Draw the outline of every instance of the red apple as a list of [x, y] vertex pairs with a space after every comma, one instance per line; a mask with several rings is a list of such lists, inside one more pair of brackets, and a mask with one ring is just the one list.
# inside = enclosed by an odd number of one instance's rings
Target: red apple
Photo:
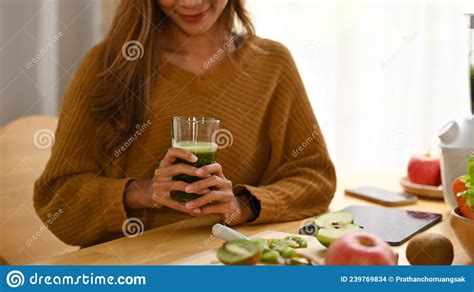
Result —
[[398, 254], [383, 240], [373, 235], [362, 232], [358, 232], [356, 233], [350, 233], [344, 236], [332, 243], [326, 253], [325, 260], [326, 265], [398, 265]]
[[423, 155], [425, 156], [413, 156], [410, 160], [408, 166], [408, 177], [410, 181], [416, 184], [434, 186], [439, 186], [441, 183], [441, 179], [440, 162], [439, 158], [433, 157], [428, 154]]

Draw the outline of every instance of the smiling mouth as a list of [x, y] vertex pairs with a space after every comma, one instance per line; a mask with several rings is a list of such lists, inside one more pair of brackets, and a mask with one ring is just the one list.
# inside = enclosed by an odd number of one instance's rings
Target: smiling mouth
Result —
[[197, 22], [203, 19], [206, 15], [208, 11], [209, 10], [205, 10], [205, 11], [196, 14], [190, 15], [186, 15], [180, 14], [180, 17], [186, 21], [189, 22]]

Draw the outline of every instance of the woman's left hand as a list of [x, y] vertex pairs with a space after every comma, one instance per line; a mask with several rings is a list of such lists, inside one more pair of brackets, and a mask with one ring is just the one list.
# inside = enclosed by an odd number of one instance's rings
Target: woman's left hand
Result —
[[193, 193], [206, 190], [209, 192], [201, 197], [188, 202], [184, 205], [189, 209], [194, 209], [200, 207], [202, 211], [197, 215], [216, 214], [222, 215], [225, 219], [226, 224], [233, 225], [244, 223], [250, 220], [254, 215], [247, 203], [240, 200], [234, 195], [231, 181], [225, 178], [222, 167], [219, 163], [209, 164], [196, 170], [196, 176], [202, 178], [200, 180], [188, 185], [185, 189], [186, 192]]

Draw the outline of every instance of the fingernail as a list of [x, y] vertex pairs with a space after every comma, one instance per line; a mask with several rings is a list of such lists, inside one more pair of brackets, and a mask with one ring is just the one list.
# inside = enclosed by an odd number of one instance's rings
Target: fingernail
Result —
[[198, 208], [194, 210], [193, 209], [193, 213], [197, 214], [201, 212], [202, 211]]
[[196, 162], [198, 159], [199, 158], [195, 155], [192, 155], [191, 160], [192, 158], [192, 162]]
[[204, 174], [204, 170], [202, 169], [198, 169], [196, 172], [197, 175], [201, 175]]
[[187, 209], [193, 209], [193, 204], [191, 203], [186, 203], [185, 206]]
[[191, 192], [193, 189], [193, 187], [191, 186], [187, 186], [185, 189], [186, 192]]

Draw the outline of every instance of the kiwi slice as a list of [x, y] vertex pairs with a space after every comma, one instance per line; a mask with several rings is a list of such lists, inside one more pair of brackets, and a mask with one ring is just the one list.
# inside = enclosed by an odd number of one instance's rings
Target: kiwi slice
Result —
[[289, 265], [311, 265], [311, 264], [307, 258], [299, 256], [294, 256], [290, 258], [285, 260], [286, 264]]
[[282, 239], [281, 242], [292, 248], [299, 248], [299, 246], [298, 242], [294, 241], [295, 240], [288, 239], [284, 238], [286, 239]]
[[253, 239], [250, 241], [254, 242], [259, 245], [260, 250], [263, 251], [267, 246], [267, 240], [262, 238], [255, 238], [257, 239]]
[[289, 240], [296, 243], [296, 246], [292, 246], [292, 247], [297, 248], [304, 248], [308, 247], [308, 244], [306, 240], [301, 237], [297, 236], [288, 236], [283, 239], [286, 241], [288, 241]]
[[263, 263], [271, 264], [275, 264], [279, 262], [280, 257], [280, 253], [278, 251], [267, 248], [265, 248], [262, 252], [261, 259], [259, 260]]
[[238, 239], [226, 243], [220, 248], [218, 249], [217, 254], [218, 259], [223, 263], [227, 265], [254, 265], [258, 263], [260, 259], [262, 251], [262, 243], [258, 241], [251, 241], [242, 239]]
[[296, 248], [306, 248], [308, 245], [307, 241], [301, 237], [297, 236], [288, 236], [283, 239], [261, 239], [261, 238], [250, 240], [237, 239], [226, 243], [217, 251], [217, 256], [220, 261], [227, 265], [253, 265], [259, 262], [267, 264], [307, 265], [308, 261], [303, 258], [296, 255]]
[[361, 228], [357, 225], [352, 223], [354, 219], [352, 214], [348, 212], [334, 212], [321, 215], [315, 218], [315, 224], [318, 228], [316, 235], [319, 242], [326, 247], [336, 240], [349, 233], [359, 231]]
[[269, 239], [268, 246], [272, 249], [278, 251], [283, 258], [289, 258], [295, 255], [297, 253], [296, 252], [295, 248], [291, 247], [289, 241], [275, 239], [271, 239], [270, 241]]

